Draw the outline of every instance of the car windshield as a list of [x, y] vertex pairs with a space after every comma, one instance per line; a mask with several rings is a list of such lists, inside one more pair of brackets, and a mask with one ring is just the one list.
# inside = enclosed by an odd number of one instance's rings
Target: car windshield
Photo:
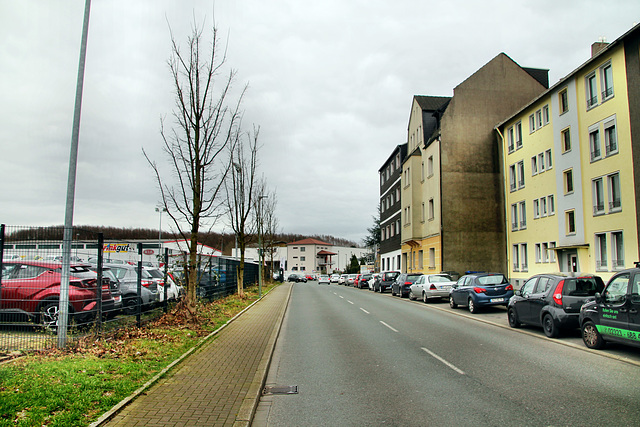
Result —
[[435, 276], [429, 276], [430, 282], [445, 282], [452, 281], [451, 277], [447, 275], [437, 275]]
[[477, 278], [478, 283], [484, 285], [498, 285], [506, 282], [504, 275], [499, 274], [497, 275], [481, 276]]

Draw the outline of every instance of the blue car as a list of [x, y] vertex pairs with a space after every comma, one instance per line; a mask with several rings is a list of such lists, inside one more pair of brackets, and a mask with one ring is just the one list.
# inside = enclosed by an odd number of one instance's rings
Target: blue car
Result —
[[475, 273], [468, 274], [460, 278], [450, 291], [449, 298], [451, 308], [456, 308], [460, 305], [467, 306], [471, 313], [477, 313], [479, 307], [495, 305], [507, 305], [510, 299], [514, 294], [513, 287], [502, 273]]

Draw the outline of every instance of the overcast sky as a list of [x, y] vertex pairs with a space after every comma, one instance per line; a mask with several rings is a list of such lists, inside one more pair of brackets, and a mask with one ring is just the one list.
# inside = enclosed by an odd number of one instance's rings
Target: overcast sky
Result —
[[[173, 89], [167, 62], [170, 52], [169, 24], [177, 41], [184, 45], [194, 19], [210, 28], [214, 20], [228, 46], [228, 65], [237, 70], [236, 88], [250, 84], [244, 103], [245, 126], [260, 125], [261, 167], [270, 186], [278, 192], [277, 215], [284, 233], [327, 234], [360, 242], [373, 222], [379, 198], [378, 170], [397, 144], [404, 144], [413, 94], [451, 96], [453, 88], [502, 51], [523, 67], [549, 68], [551, 85], [589, 59], [590, 45], [601, 37], [613, 41], [640, 21], [640, 2], [636, 0], [537, 0], [438, 1], [422, 0], [216, 0], [92, 0], [79, 147], [74, 224], [158, 228], [159, 216], [154, 210], [159, 196], [152, 172], [142, 154], [142, 147], [161, 164], [165, 161], [160, 150], [160, 117], [170, 118], [174, 106]], [[84, 4], [84, 0], [0, 0], [0, 223], [11, 225], [63, 225], [76, 83]], [[221, 222], [217, 228], [229, 232]]]

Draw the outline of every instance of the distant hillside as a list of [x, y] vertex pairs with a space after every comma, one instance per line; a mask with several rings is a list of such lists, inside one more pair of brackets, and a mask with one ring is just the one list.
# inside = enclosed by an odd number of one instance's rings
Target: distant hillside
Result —
[[[151, 240], [158, 239], [159, 234], [157, 229], [93, 226], [83, 225], [74, 227], [74, 240], [95, 240], [98, 233], [103, 232], [105, 240], [123, 240], [146, 239]], [[8, 226], [6, 230], [6, 240], [63, 240], [63, 226], [55, 226], [36, 228], [26, 228], [18, 229]], [[235, 244], [235, 237], [234, 233], [200, 232], [199, 242], [218, 249], [226, 255], [231, 255], [231, 251]], [[314, 238], [338, 246], [347, 246], [360, 247], [357, 243], [345, 239], [327, 235], [309, 235], [282, 233], [276, 236], [274, 240], [288, 243], [308, 238]], [[182, 239], [182, 236], [163, 230], [162, 235], [162, 240]], [[257, 235], [255, 241], [257, 242]]]

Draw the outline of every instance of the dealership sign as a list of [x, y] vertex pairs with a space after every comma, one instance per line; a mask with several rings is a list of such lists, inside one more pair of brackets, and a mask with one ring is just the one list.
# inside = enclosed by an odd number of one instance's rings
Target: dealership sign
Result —
[[132, 245], [128, 243], [124, 244], [112, 243], [105, 243], [103, 246], [103, 252], [106, 253], [120, 253], [135, 252], [135, 247]]

